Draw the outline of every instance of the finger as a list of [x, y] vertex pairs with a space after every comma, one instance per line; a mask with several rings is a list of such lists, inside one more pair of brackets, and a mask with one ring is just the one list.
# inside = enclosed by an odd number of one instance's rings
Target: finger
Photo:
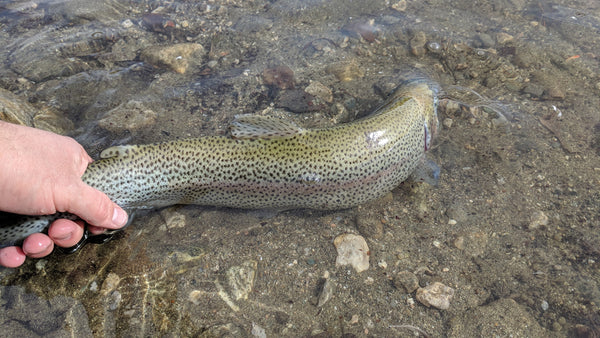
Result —
[[22, 248], [24, 253], [29, 257], [34, 258], [38, 258], [43, 257], [49, 255], [52, 251], [54, 246], [54, 242], [46, 235], [40, 233], [36, 233], [29, 236], [24, 240]]
[[9, 268], [15, 268], [23, 264], [26, 258], [26, 255], [20, 247], [12, 246], [13, 247], [8, 247], [0, 249], [0, 265]]
[[98, 235], [102, 234], [106, 232], [106, 228], [96, 227], [97, 226], [88, 225], [88, 227], [87, 229], [90, 234], [94, 235]]
[[81, 182], [73, 191], [68, 192], [66, 207], [65, 210], [78, 216], [91, 225], [112, 229], [117, 229], [123, 227], [127, 222], [128, 217], [126, 212], [113, 202], [103, 193]]
[[79, 221], [75, 222], [70, 220], [64, 219], [61, 219], [54, 221], [48, 230], [49, 237], [53, 240], [55, 244], [61, 247], [71, 247], [77, 244], [81, 239], [83, 235], [84, 231], [84, 225], [83, 221]]

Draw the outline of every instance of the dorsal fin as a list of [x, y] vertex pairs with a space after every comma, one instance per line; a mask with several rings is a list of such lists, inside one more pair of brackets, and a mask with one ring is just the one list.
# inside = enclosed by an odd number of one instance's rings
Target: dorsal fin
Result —
[[104, 149], [100, 154], [100, 158], [104, 159], [114, 157], [125, 157], [133, 147], [137, 147], [133, 145], [120, 145], [118, 146], [114, 146]]
[[252, 115], [248, 114], [246, 115], [236, 115], [230, 126], [231, 134], [233, 138], [240, 139], [247, 139], [258, 138], [267, 139], [291, 137], [305, 131], [293, 123], [279, 118], [266, 116]]

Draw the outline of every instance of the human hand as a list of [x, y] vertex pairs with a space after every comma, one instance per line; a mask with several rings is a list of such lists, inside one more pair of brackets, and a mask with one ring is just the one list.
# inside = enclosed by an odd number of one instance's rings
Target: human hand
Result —
[[[0, 210], [8, 212], [29, 215], [53, 214], [57, 212], [68, 212], [76, 215], [89, 224], [88, 229], [92, 234], [99, 234], [108, 229], [117, 229], [126, 225], [128, 216], [125, 211], [115, 204], [103, 193], [82, 182], [81, 177], [92, 160], [80, 144], [71, 138], [32, 128], [12, 124], [0, 121]], [[12, 246], [0, 249], [0, 266], [9, 267], [18, 267], [25, 261], [26, 257], [37, 258], [43, 257], [51, 253], [55, 244], [64, 247], [71, 247], [78, 243], [84, 232], [84, 222], [60, 219], [52, 223], [47, 235], [39, 233], [33, 234], [26, 238], [21, 247]]]

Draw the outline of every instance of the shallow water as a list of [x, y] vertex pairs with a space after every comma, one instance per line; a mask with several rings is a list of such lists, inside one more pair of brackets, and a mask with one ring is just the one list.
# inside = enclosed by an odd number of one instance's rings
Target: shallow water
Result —
[[[0, 40], [3, 45], [0, 85], [50, 114], [33, 119], [34, 123], [65, 127], [95, 158], [106, 146], [226, 133], [233, 116], [244, 112], [283, 116], [309, 128], [350, 121], [373, 110], [402, 79], [425, 75], [439, 84], [445, 93], [439, 114], [442, 127], [430, 156], [442, 167], [438, 187], [406, 182], [382, 200], [349, 210], [326, 212], [299, 210], [277, 213], [185, 206], [138, 214], [132, 226], [110, 244], [89, 245], [74, 255], [56, 254], [14, 270], [2, 269], [0, 320], [10, 335], [142, 336], [249, 335], [286, 336], [337, 335], [412, 336], [420, 330], [431, 336], [599, 336], [600, 151], [599, 78], [600, 6], [596, 1], [479, 1], [454, 1], [451, 6], [445, 1], [266, 1], [218, 0], [201, 2], [119, 1], [33, 1], [0, 1]], [[448, 310], [428, 308], [398, 284], [398, 271], [413, 272], [422, 287], [438, 281], [456, 290]], [[370, 268], [362, 273], [337, 265], [333, 239], [344, 232], [365, 236], [370, 249]], [[183, 56], [170, 64], [160, 61], [156, 47], [181, 44], [175, 52]], [[313, 82], [322, 84], [312, 96], [303, 91]], [[333, 296], [323, 304], [323, 285]]]

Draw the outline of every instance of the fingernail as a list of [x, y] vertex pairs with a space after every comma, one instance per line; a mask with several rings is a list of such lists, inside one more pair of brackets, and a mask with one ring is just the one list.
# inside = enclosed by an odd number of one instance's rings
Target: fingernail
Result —
[[115, 207], [112, 219], [113, 224], [117, 226], [118, 227], [123, 227], [127, 222], [128, 216], [126, 212], [122, 209], [119, 207]]

